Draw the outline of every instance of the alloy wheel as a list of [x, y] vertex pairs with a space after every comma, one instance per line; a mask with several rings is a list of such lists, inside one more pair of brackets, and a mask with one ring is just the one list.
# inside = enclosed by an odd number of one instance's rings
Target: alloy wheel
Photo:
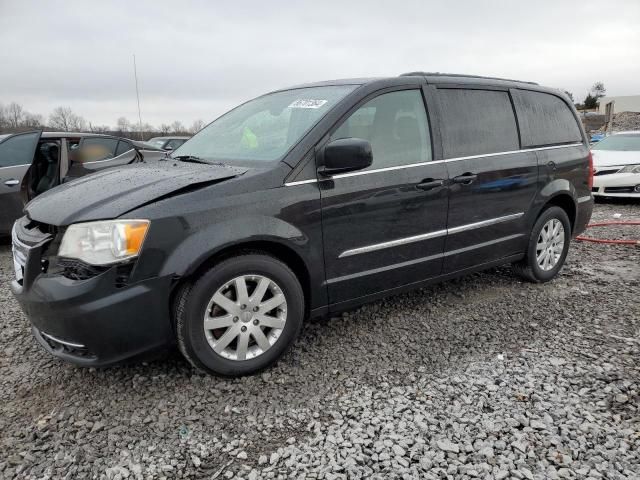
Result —
[[554, 268], [558, 263], [563, 253], [565, 238], [565, 231], [561, 221], [555, 218], [553, 218], [546, 222], [541, 230], [537, 241], [536, 250], [536, 261], [541, 270], [548, 271]]
[[287, 304], [285, 296], [279, 285], [270, 278], [260, 275], [241, 275], [231, 280], [218, 289], [209, 301], [204, 316], [204, 329], [208, 343], [215, 352], [226, 359], [240, 361], [252, 359], [264, 353], [274, 345], [284, 329], [287, 317]]

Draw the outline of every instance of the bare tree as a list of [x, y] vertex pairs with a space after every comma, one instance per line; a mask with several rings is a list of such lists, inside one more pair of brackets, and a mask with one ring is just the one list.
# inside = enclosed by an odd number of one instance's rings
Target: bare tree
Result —
[[8, 125], [8, 120], [5, 107], [1, 104], [0, 105], [0, 128], [2, 128]]
[[112, 129], [107, 125], [93, 125], [90, 121], [89, 123], [89, 130], [93, 133], [107, 133]]
[[606, 89], [603, 82], [599, 81], [595, 82], [590, 91], [593, 96], [594, 97], [598, 100], [603, 97], [604, 97], [606, 93]]
[[44, 120], [42, 115], [38, 114], [33, 114], [26, 112], [23, 117], [22, 126], [33, 128], [38, 127], [42, 127], [44, 124]]
[[6, 114], [8, 121], [8, 126], [12, 128], [16, 128], [21, 126], [24, 119], [24, 115], [25, 113], [23, 107], [19, 104], [15, 102], [11, 102], [6, 108]]
[[571, 101], [573, 103], [575, 103], [574, 97], [572, 93], [573, 92], [567, 91], [569, 90], [564, 90], [564, 92]]
[[175, 133], [181, 133], [185, 131], [185, 129], [182, 123], [181, 122], [176, 120], [176, 121], [173, 122], [170, 127], [172, 132]]
[[201, 130], [205, 125], [204, 121], [200, 119], [194, 121], [190, 129], [190, 133], [194, 134]]
[[119, 117], [117, 120], [117, 128], [120, 133], [129, 132], [131, 129], [131, 124], [129, 120], [125, 117]]
[[77, 115], [68, 107], [57, 107], [49, 117], [49, 126], [55, 129], [63, 131], [81, 131], [86, 129], [87, 127], [86, 121], [82, 117]]
[[170, 126], [166, 124], [161, 124], [159, 130], [162, 135], [167, 135], [171, 130], [171, 126]]

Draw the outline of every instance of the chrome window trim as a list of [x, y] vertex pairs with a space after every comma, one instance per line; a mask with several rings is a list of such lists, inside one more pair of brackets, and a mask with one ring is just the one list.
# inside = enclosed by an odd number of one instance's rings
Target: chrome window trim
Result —
[[388, 241], [348, 250], [341, 253], [337, 258], [344, 258], [350, 256], [361, 254], [394, 247], [442, 236], [480, 228], [517, 219], [523, 216], [525, 212], [517, 213], [495, 218], [451, 228], [430, 232], [423, 234]]
[[443, 163], [474, 159], [491, 157], [509, 155], [519, 153], [542, 151], [583, 146], [583, 143], [572, 143], [574, 144], [559, 145], [543, 147], [529, 148], [510, 151], [499, 152], [459, 157], [453, 157], [448, 159], [427, 161], [368, 170], [339, 174], [319, 180], [315, 179], [304, 180], [284, 183], [284, 186], [293, 186], [310, 183], [315, 183], [319, 181], [337, 179], [384, 172], [404, 169]]
[[118, 159], [122, 156], [134, 150], [136, 148], [132, 148], [128, 150], [120, 154], [120, 155], [105, 159], [93, 161], [85, 162], [73, 162], [82, 165], [88, 165], [106, 162], [109, 161], [117, 160]]
[[18, 165], [12, 165], [4, 166], [0, 166], [0, 170], [8, 168], [24, 167], [28, 167], [32, 164], [20, 164]]
[[306, 184], [317, 183], [317, 179], [308, 179], [310, 180], [305, 180], [289, 182], [284, 183], [284, 186], [288, 186], [286, 187], [300, 185]]

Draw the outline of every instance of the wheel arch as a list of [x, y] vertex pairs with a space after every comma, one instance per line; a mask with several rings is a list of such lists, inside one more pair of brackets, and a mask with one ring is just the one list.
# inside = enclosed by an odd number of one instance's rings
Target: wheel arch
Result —
[[537, 220], [544, 210], [551, 206], [557, 206], [565, 210], [569, 218], [571, 227], [573, 233], [576, 223], [578, 210], [576, 200], [576, 191], [572, 184], [567, 179], [557, 179], [546, 186], [540, 192], [541, 198], [538, 209], [532, 224]]
[[187, 284], [222, 261], [235, 256], [250, 253], [256, 253], [271, 256], [288, 266], [297, 277], [303, 290], [304, 298], [305, 318], [309, 314], [311, 306], [311, 281], [309, 268], [301, 256], [295, 249], [275, 238], [265, 238], [263, 239], [254, 239], [226, 245], [213, 250], [203, 257], [194, 262], [186, 269], [174, 288], [174, 292], [178, 292], [181, 286]]
[[563, 209], [567, 214], [569, 218], [572, 232], [574, 231], [575, 224], [577, 216], [577, 206], [575, 201], [572, 196], [568, 193], [559, 193], [547, 200], [547, 201], [539, 213], [538, 216], [547, 208], [550, 206], [557, 206]]

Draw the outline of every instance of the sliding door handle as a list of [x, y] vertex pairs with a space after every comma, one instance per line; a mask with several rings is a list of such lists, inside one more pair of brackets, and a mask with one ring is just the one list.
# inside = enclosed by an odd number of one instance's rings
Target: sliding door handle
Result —
[[464, 173], [464, 174], [454, 177], [452, 180], [453, 183], [468, 185], [472, 183], [477, 179], [478, 175], [468, 172]]
[[416, 188], [427, 191], [444, 185], [444, 180], [442, 179], [433, 179], [429, 178], [424, 180], [420, 183], [416, 185]]

